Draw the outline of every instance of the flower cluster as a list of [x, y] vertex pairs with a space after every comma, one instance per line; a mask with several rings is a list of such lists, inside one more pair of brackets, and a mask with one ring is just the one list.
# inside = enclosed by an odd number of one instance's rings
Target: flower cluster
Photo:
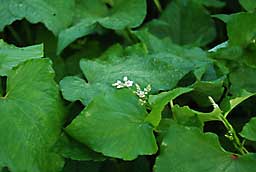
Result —
[[[139, 97], [139, 102], [140, 100], [141, 105], [143, 105], [147, 103], [147, 98], [148, 98], [147, 96], [151, 90], [151, 85], [148, 85], [146, 88], [142, 89], [141, 88], [139, 84], [135, 84], [136, 89], [137, 90], [133, 92]], [[111, 85], [119, 89], [122, 88], [128, 88], [132, 87], [134, 82], [130, 80], [129, 80], [127, 76], [123, 77], [123, 82], [119, 80], [118, 80], [113, 84]]]
[[123, 82], [119, 80], [115, 81], [117, 82], [111, 85], [113, 86], [119, 89], [119, 88], [123, 88], [127, 87], [128, 88], [133, 86], [133, 81], [127, 79], [129, 78], [126, 76], [124, 77], [123, 78]]
[[136, 91], [133, 92], [140, 98], [139, 100], [142, 105], [146, 104], [147, 100], [147, 96], [148, 94], [151, 90], [151, 85], [148, 85], [146, 88], [142, 89], [141, 88], [138, 84], [135, 84], [136, 88]]

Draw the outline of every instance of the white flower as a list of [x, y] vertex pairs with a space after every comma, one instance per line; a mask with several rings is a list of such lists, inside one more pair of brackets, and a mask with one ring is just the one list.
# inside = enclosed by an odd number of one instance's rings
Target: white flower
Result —
[[127, 87], [128, 88], [133, 86], [133, 81], [129, 80], [127, 76], [126, 76], [124, 77], [123, 78], [123, 82], [119, 80], [115, 81], [117, 82], [111, 85], [115, 87], [118, 88], [122, 88]]
[[144, 91], [138, 90], [137, 90], [136, 94], [141, 98], [145, 98], [146, 95]]
[[117, 88], [123, 88], [124, 86], [124, 84], [119, 80], [117, 80], [116, 83], [115, 83], [111, 85]]
[[133, 81], [127, 79], [129, 78], [126, 76], [123, 78], [124, 84], [124, 86], [128, 87], [132, 87], [133, 85]]

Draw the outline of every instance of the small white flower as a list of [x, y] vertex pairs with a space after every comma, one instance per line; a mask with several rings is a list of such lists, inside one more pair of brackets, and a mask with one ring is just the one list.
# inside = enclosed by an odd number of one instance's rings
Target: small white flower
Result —
[[135, 93], [141, 98], [145, 98], [146, 95], [144, 91], [142, 91], [140, 90]]
[[115, 83], [111, 85], [117, 88], [123, 88], [124, 86], [124, 84], [119, 80], [117, 80], [116, 83]]
[[132, 87], [133, 85], [133, 81], [127, 79], [129, 78], [126, 76], [123, 78], [124, 84], [126, 87]]
[[128, 81], [128, 77], [126, 76], [124, 77], [123, 78], [124, 83], [125, 82]]
[[132, 87], [133, 85], [133, 81], [127, 80], [129, 81], [127, 81], [124, 83], [126, 87]]

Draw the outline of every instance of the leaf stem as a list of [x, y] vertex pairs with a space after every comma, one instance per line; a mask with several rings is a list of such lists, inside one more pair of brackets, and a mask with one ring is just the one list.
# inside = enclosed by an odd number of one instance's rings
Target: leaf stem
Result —
[[228, 138], [232, 141], [235, 148], [243, 155], [249, 153], [247, 149], [244, 147], [236, 133], [235, 129], [233, 127], [226, 118], [225, 116], [221, 116], [221, 120], [228, 131], [228, 134], [225, 136]]
[[160, 13], [162, 12], [162, 8], [160, 3], [159, 0], [154, 0], [154, 2], [157, 8]]
[[221, 110], [218, 105], [219, 104], [216, 104], [213, 98], [209, 96], [209, 100], [212, 104], [214, 108], [215, 109], [219, 109], [220, 111], [219, 119], [221, 120], [228, 132], [225, 136], [231, 141], [232, 141], [233, 144], [236, 149], [243, 155], [249, 153], [247, 149], [244, 147], [244, 143], [240, 141], [239, 137], [238, 137], [236, 132], [232, 125], [231, 125], [227, 119], [227, 116], [228, 112], [227, 112], [223, 114]]

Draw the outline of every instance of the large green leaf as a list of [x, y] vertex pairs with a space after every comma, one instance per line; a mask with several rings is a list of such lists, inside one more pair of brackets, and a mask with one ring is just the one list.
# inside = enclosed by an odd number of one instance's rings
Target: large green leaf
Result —
[[256, 5], [255, 0], [239, 0], [240, 4], [248, 11], [252, 11], [252, 12], [256, 10]]
[[255, 93], [251, 93], [246, 91], [247, 90], [240, 90], [240, 92], [234, 97], [225, 97], [225, 98], [222, 103], [221, 105], [221, 109], [222, 109], [225, 115], [226, 116], [236, 107], [244, 101], [251, 97], [255, 95]]
[[32, 23], [36, 23], [41, 22], [45, 24], [47, 28], [53, 32], [56, 35], [62, 30], [71, 24], [73, 16], [74, 0], [32, 0], [0, 0], [0, 21], [1, 19], [0, 28], [1, 32], [5, 26], [10, 24], [16, 20], [20, 20], [25, 18]]
[[236, 45], [240, 46], [245, 47], [256, 39], [256, 22], [251, 22], [256, 20], [256, 15], [253, 13], [239, 13], [232, 15], [232, 18], [228, 21], [227, 28], [229, 40], [230, 45]]
[[158, 36], [163, 38], [167, 36], [171, 38], [175, 43], [182, 45], [188, 44], [198, 46], [203, 46], [211, 42], [215, 37], [215, 32], [214, 24], [210, 16], [200, 3], [198, 3], [192, 0], [173, 0], [167, 7], [162, 14], [159, 20], [154, 20], [147, 26], [151, 32]]
[[156, 172], [199, 172], [197, 171], [218, 172], [222, 171], [229, 172], [247, 172], [255, 170], [256, 156], [255, 154], [249, 154], [242, 156], [227, 152], [221, 147], [218, 141], [218, 137], [214, 134], [210, 133], [202, 133], [199, 128], [189, 127], [185, 127], [178, 125], [173, 122], [170, 127], [162, 142], [161, 146], [160, 155], [158, 156], [154, 167]]
[[95, 31], [96, 26], [99, 24], [105, 28], [116, 30], [120, 30], [127, 27], [132, 28], [139, 26], [143, 21], [146, 14], [146, 0], [128, 0], [130, 1], [122, 0], [113, 0], [109, 1], [97, 0], [88, 0], [84, 1], [78, 1], [76, 5], [75, 18], [72, 26], [65, 30], [61, 32], [59, 36], [58, 49], [58, 54], [67, 46], [72, 42], [78, 38], [85, 36]]
[[27, 47], [22, 48], [18, 48], [12, 45], [10, 45], [6, 43], [2, 40], [0, 40], [0, 76], [6, 75], [8, 71], [20, 63], [25, 61], [29, 59], [32, 59], [39, 58], [43, 57], [43, 46], [42, 44], [38, 45], [35, 45]]
[[249, 140], [251, 140], [256, 141], [256, 117], [255, 117], [251, 119], [243, 128], [242, 132], [239, 134]]
[[65, 129], [69, 135], [73, 137], [80, 142], [85, 144], [94, 150], [108, 156], [129, 160], [135, 159], [139, 155], [149, 155], [153, 154], [157, 151], [157, 147], [154, 135], [153, 134], [153, 127], [149, 123], [144, 121], [147, 115], [145, 107], [141, 106], [138, 99], [132, 91], [125, 89], [111, 94], [109, 93], [98, 96], [81, 112], [79, 116], [75, 118], [69, 126]]
[[56, 154], [50, 151], [51, 148], [56, 141], [60, 132], [64, 115], [63, 108], [59, 94], [58, 88], [54, 80], [54, 72], [48, 59], [39, 59], [35, 60], [30, 60], [17, 67], [8, 74], [7, 87], [7, 94], [0, 98], [0, 134], [2, 139], [0, 139], [0, 169], [6, 165], [12, 172], [54, 172], [59, 171], [63, 164], [62, 159]]
[[193, 70], [211, 63], [204, 53], [197, 53], [202, 51], [198, 49], [197, 50], [175, 51], [174, 54], [170, 53], [161, 53], [143, 56], [134, 55], [125, 57], [110, 56], [104, 59], [94, 60], [95, 61], [83, 59], [80, 63], [81, 68], [88, 82], [87, 84], [83, 79], [76, 77], [66, 77], [60, 82], [61, 88], [64, 98], [70, 101], [81, 100], [86, 105], [91, 101], [93, 97], [102, 92], [110, 92], [114, 90], [112, 84], [126, 76], [131, 80], [139, 84], [144, 87], [151, 83], [153, 93], [155, 93], [159, 90], [168, 90], [173, 88], [184, 75]]

